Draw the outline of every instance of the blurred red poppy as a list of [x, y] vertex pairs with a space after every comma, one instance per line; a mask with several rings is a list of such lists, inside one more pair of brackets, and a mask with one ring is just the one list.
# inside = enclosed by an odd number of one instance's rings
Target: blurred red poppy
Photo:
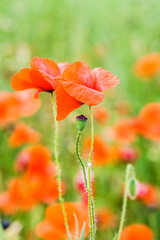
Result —
[[152, 140], [160, 140], [160, 124], [159, 126], [160, 118], [160, 103], [156, 102], [154, 103], [149, 103], [144, 106], [139, 115], [135, 123], [135, 127], [138, 133], [143, 136]]
[[[47, 208], [46, 211], [46, 216], [44, 221], [43, 221], [39, 224], [38, 225], [36, 229], [36, 235], [39, 237], [43, 239], [50, 240], [56, 239], [57, 240], [61, 240], [67, 238], [67, 235], [65, 226], [63, 218], [62, 208], [60, 204], [61, 203], [55, 203]], [[88, 208], [81, 202], [66, 202], [65, 205], [70, 233], [73, 240], [76, 236], [76, 219], [77, 217], [79, 233], [78, 234], [78, 239], [80, 236], [81, 232], [84, 222], [86, 223], [85, 230], [85, 237], [88, 235], [89, 231], [89, 223]]]
[[40, 137], [41, 138], [39, 133], [25, 124], [26, 123], [21, 123], [17, 124], [15, 128], [9, 137], [9, 145], [13, 147], [18, 147], [24, 144], [29, 143], [36, 143], [40, 141]]
[[114, 215], [111, 210], [105, 207], [102, 207], [96, 210], [96, 217], [98, 229], [99, 227], [101, 230], [105, 230], [115, 225], [116, 220]]
[[154, 240], [154, 235], [152, 230], [147, 226], [143, 224], [139, 223], [134, 223], [136, 224], [132, 224], [124, 228], [122, 231], [120, 240]]
[[94, 109], [93, 114], [94, 118], [98, 123], [102, 124], [106, 124], [108, 122], [109, 118], [109, 110], [107, 108], [103, 107], [98, 107]]
[[[92, 160], [94, 165], [101, 166], [111, 163], [116, 162], [118, 158], [118, 149], [115, 147], [110, 146], [105, 143], [100, 137], [96, 136], [95, 135], [93, 149], [93, 153]], [[83, 152], [85, 156], [88, 156], [90, 149], [91, 144], [91, 140], [90, 137], [89, 137], [85, 139], [84, 148]]]
[[137, 194], [136, 198], [138, 199], [144, 204], [149, 207], [153, 208], [157, 208], [159, 205], [160, 195], [158, 187], [154, 186], [150, 184], [138, 182], [138, 187]]
[[131, 119], [133, 118], [129, 119], [122, 120], [115, 124], [113, 127], [115, 135], [115, 140], [116, 140], [123, 143], [130, 143], [134, 141], [136, 136], [135, 123], [135, 119]]
[[39, 100], [35, 100], [33, 96], [33, 91], [29, 90], [30, 91], [24, 91], [23, 95], [20, 91], [19, 93], [5, 92], [4, 91], [0, 92], [0, 126], [3, 127], [9, 124], [14, 123], [21, 117], [27, 117], [33, 114], [38, 110], [40, 106], [40, 102]]
[[160, 73], [160, 54], [158, 53], [150, 53], [140, 58], [135, 64], [134, 71], [135, 69], [135, 73], [137, 76], [147, 79], [145, 78], [150, 78], [150, 79], [155, 76], [159, 73]]
[[43, 145], [37, 144], [39, 145], [34, 145], [26, 148], [21, 151], [18, 155], [15, 164], [15, 169], [20, 171], [22, 170], [26, 172], [24, 173], [30, 177], [35, 176], [45, 177], [44, 178], [47, 176], [55, 176], [56, 174], [56, 165], [52, 162], [51, 158], [51, 154], [49, 150]]

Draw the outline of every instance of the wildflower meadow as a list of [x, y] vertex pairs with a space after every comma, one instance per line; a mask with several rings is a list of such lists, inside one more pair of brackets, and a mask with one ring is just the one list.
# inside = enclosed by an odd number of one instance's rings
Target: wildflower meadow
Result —
[[160, 43], [160, 22], [159, 18], [160, 4], [158, 0], [139, 1], [115, 0], [111, 1], [41, 0], [37, 1], [1, 0], [0, 5], [0, 138], [0, 240], [156, 240], [160, 240]]

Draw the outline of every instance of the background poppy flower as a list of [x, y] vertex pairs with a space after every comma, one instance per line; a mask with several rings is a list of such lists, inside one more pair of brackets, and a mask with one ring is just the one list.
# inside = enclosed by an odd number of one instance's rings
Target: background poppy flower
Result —
[[31, 128], [25, 124], [24, 123], [20, 123], [18, 124], [17, 124], [15, 128], [9, 137], [9, 145], [13, 147], [18, 147], [26, 143], [36, 143], [40, 141], [40, 137], [41, 138], [39, 133], [35, 130]]
[[138, 117], [137, 119], [136, 126], [137, 132], [147, 138], [154, 140], [160, 140], [160, 124], [159, 126], [160, 118], [160, 103], [156, 102], [154, 103], [150, 103], [146, 104], [140, 112]]
[[17, 204], [11, 197], [10, 193], [7, 191], [5, 192], [1, 192], [0, 195], [0, 208], [1, 212], [2, 212], [7, 215], [12, 215], [16, 213], [19, 209]]
[[[84, 63], [79, 61], [72, 64], [64, 71], [62, 75], [59, 75], [56, 79], [61, 86], [62, 87], [56, 88], [57, 104], [57, 120], [61, 120], [65, 118], [69, 113], [79, 107], [83, 104], [92, 105], [96, 105], [102, 102], [104, 97], [102, 91], [110, 88], [115, 86], [119, 83], [119, 79], [113, 75], [109, 72], [101, 68], [96, 68], [92, 70]], [[66, 109], [65, 114], [62, 115], [63, 109]], [[64, 90], [68, 94], [64, 96]], [[60, 103], [63, 97], [63, 105]]]
[[[55, 203], [57, 204], [53, 204], [46, 209], [46, 217], [44, 221], [43, 221], [39, 224], [38, 225], [36, 229], [36, 235], [42, 239], [51, 240], [53, 239], [60, 240], [67, 238], [67, 235], [65, 225], [63, 219], [62, 207], [61, 207], [60, 203]], [[86, 223], [85, 230], [85, 237], [88, 235], [89, 231], [89, 226], [88, 221], [89, 223], [88, 209], [83, 203], [79, 202], [66, 202], [65, 205], [70, 233], [72, 238], [74, 239], [76, 235], [76, 230], [75, 225], [76, 227], [76, 222], [75, 217], [77, 218], [79, 229], [78, 237], [80, 237], [80, 235], [84, 222]]]
[[158, 187], [154, 186], [150, 184], [138, 182], [138, 187], [137, 196], [136, 198], [138, 199], [144, 204], [149, 207], [153, 208], [157, 208], [159, 206], [159, 202], [160, 198], [159, 191]]
[[45, 146], [38, 144], [39, 145], [34, 145], [30, 147], [28, 147], [24, 149], [18, 154], [15, 164], [15, 168], [18, 170], [24, 170], [27, 176], [40, 176], [44, 178], [47, 176], [56, 176], [56, 165], [52, 162], [51, 158], [51, 154], [50, 152]]
[[109, 228], [115, 225], [115, 217], [111, 210], [105, 207], [102, 207], [96, 210], [96, 215], [97, 225], [100, 229], [105, 230], [108, 228]]
[[21, 117], [26, 117], [30, 116], [36, 112], [39, 108], [40, 106], [40, 102], [39, 100], [35, 100], [33, 96], [33, 91], [24, 91], [23, 95], [21, 92], [17, 93], [9, 92], [2, 92], [4, 91], [0, 92], [0, 126], [3, 127], [9, 124], [14, 123]]
[[135, 120], [136, 119], [125, 119], [123, 120], [122, 120], [115, 124], [113, 127], [115, 137], [115, 141], [116, 140], [122, 143], [130, 143], [134, 141], [136, 137]]
[[109, 119], [109, 110], [105, 107], [98, 107], [94, 108], [93, 114], [94, 118], [98, 123], [102, 124], [106, 124]]
[[[106, 144], [99, 136], [95, 136], [94, 141], [93, 149], [93, 153], [92, 160], [94, 165], [100, 166], [111, 163], [117, 161], [118, 156], [118, 152], [117, 149]], [[91, 144], [91, 140], [90, 137], [86, 138], [85, 140], [83, 152], [84, 156], [88, 156], [90, 149]]]
[[160, 71], [160, 54], [158, 53], [150, 53], [140, 58], [135, 64], [135, 65], [134, 69], [137, 76], [144, 78], [150, 78], [156, 76]]
[[147, 226], [143, 224], [137, 223], [133, 224], [132, 224], [128, 226], [123, 229], [121, 235], [120, 240], [152, 240], [154, 239], [154, 235], [151, 229]]

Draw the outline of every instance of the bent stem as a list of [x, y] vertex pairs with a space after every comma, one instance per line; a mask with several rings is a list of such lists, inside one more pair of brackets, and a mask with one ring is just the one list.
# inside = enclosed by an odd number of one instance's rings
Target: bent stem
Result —
[[84, 164], [79, 154], [78, 145], [79, 147], [79, 142], [81, 134], [81, 131], [78, 131], [78, 133], [76, 143], [76, 154], [80, 163], [80, 165], [81, 165], [84, 177], [85, 185], [87, 191], [88, 193], [88, 190], [87, 177]]
[[[81, 131], [78, 131], [78, 133], [76, 143], [76, 154], [80, 163], [80, 164], [82, 168], [84, 178], [85, 184], [86, 189], [89, 195], [89, 192], [87, 180], [87, 176], [85, 166], [79, 154], [79, 147], [78, 149], [79, 145], [79, 142], [81, 134]], [[91, 196], [91, 200], [92, 212], [92, 216], [94, 216], [94, 205], [93, 196]], [[93, 220], [94, 224], [95, 224], [95, 223]]]
[[117, 240], [120, 240], [122, 230], [124, 225], [126, 213], [127, 208], [127, 204], [128, 196], [127, 197], [128, 190], [128, 186], [129, 182], [130, 174], [133, 170], [133, 166], [130, 164], [128, 164], [126, 169], [125, 182], [125, 187], [124, 192], [123, 203], [121, 216], [119, 228], [117, 236]]
[[90, 113], [91, 125], [91, 146], [88, 162], [88, 186], [89, 202], [89, 208], [90, 220], [91, 236], [91, 240], [95, 238], [96, 229], [95, 218], [95, 211], [94, 202], [92, 194], [91, 183], [91, 159], [93, 150], [94, 138], [94, 130], [93, 121], [92, 108], [93, 107], [89, 106]]
[[58, 143], [58, 123], [56, 119], [56, 107], [54, 97], [52, 92], [51, 94], [53, 106], [53, 111], [55, 126], [55, 135], [54, 150], [55, 160], [57, 167], [57, 180], [58, 184], [59, 198], [60, 203], [61, 203], [63, 215], [64, 217], [64, 221], [67, 233], [69, 239], [71, 240], [67, 218], [67, 216], [65, 208], [64, 201], [62, 195], [62, 188], [61, 173], [61, 169], [60, 164], [58, 158], [58, 151], [57, 147]]

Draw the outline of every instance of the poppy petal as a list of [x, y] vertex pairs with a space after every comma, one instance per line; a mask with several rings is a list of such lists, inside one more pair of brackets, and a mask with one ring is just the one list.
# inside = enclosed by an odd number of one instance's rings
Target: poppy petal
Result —
[[91, 69], [84, 63], [79, 61], [70, 65], [64, 72], [62, 76], [64, 82], [68, 82], [80, 84], [90, 88], [93, 88], [94, 82], [94, 80], [92, 76]]
[[56, 231], [54, 228], [54, 227], [49, 221], [45, 220], [43, 222], [39, 223], [37, 227], [36, 226], [36, 231], [35, 231], [37, 236], [42, 238], [44, 239], [51, 240], [55, 239], [57, 240], [61, 240], [63, 236], [63, 235], [60, 234], [60, 231]]
[[63, 73], [66, 69], [66, 68], [70, 66], [70, 63], [66, 62], [61, 62], [57, 64], [60, 70], [60, 74], [64, 74]]
[[17, 91], [24, 90], [29, 88], [33, 88], [35, 87], [31, 81], [30, 76], [30, 70], [29, 68], [25, 68], [23, 69], [19, 72], [15, 74], [12, 78], [11, 85], [13, 89]]
[[58, 84], [58, 86], [56, 88], [56, 96], [57, 112], [57, 121], [63, 120], [63, 119], [67, 117], [69, 113], [70, 113], [81, 106], [83, 104], [77, 101], [71, 96], [66, 92], [60, 84]]
[[34, 57], [31, 62], [31, 68], [34, 69], [38, 70], [46, 80], [52, 84], [55, 89], [57, 83], [56, 82], [54, 79], [56, 76], [60, 74], [60, 70], [58, 65], [53, 60], [45, 58], [38, 57]]
[[24, 90], [30, 88], [35, 88], [42, 89], [42, 90], [50, 92], [54, 90], [54, 89], [51, 84], [44, 79], [38, 71], [34, 69], [25, 68], [20, 71], [20, 72], [15, 74], [12, 78], [11, 85], [13, 88], [13, 89], [18, 91], [20, 90]]
[[95, 68], [92, 70], [92, 74], [95, 80], [95, 85], [96, 85], [95, 89], [99, 91], [101, 91], [111, 88], [115, 86], [120, 82], [117, 76], [116, 76], [112, 74], [108, 71], [101, 68]]
[[76, 100], [82, 103], [89, 105], [96, 105], [102, 102], [104, 97], [104, 94], [96, 90], [92, 89], [80, 84], [69, 81], [66, 81], [62, 79], [57, 80], [62, 84], [65, 91]]

